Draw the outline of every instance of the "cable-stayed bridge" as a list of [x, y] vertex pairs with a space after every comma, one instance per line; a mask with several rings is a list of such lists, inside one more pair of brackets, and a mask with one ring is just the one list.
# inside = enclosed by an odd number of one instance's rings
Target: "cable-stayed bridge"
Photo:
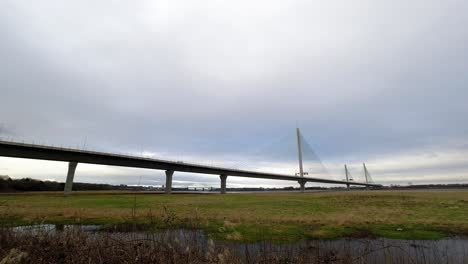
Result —
[[[311, 182], [335, 184], [344, 184], [349, 188], [350, 185], [373, 187], [380, 187], [381, 185], [375, 184], [368, 180], [370, 175], [365, 167], [365, 172], [366, 182], [356, 182], [348, 179], [348, 173], [346, 168], [347, 180], [337, 180], [320, 177], [310, 177], [308, 172], [303, 169], [303, 158], [304, 150], [312, 150], [301, 135], [299, 129], [297, 129], [297, 149], [299, 172], [294, 175], [238, 169], [204, 165], [179, 161], [173, 161], [162, 159], [158, 159], [111, 153], [50, 146], [7, 141], [0, 141], [0, 156], [18, 158], [58, 161], [69, 162], [67, 177], [64, 190], [65, 194], [71, 194], [76, 167], [80, 163], [139, 168], [161, 170], [165, 170], [166, 178], [165, 193], [171, 193], [172, 185], [172, 180], [174, 172], [183, 172], [219, 175], [221, 183], [220, 186], [221, 193], [226, 193], [227, 176], [231, 176], [278, 180], [295, 181], [299, 183], [301, 192], [304, 192], [306, 183]], [[312, 151], [323, 170], [327, 171], [313, 151]]]

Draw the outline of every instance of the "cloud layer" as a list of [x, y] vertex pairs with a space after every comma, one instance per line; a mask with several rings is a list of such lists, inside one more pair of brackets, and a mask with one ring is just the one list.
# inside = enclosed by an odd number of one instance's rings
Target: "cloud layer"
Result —
[[[176, 159], [295, 173], [294, 130], [297, 124], [329, 170], [330, 176], [339, 178], [344, 162], [356, 168], [363, 162], [369, 163], [374, 179], [387, 182], [467, 182], [468, 163], [462, 159], [468, 147], [467, 103], [468, 61], [467, 1], [394, 1], [238, 1], [229, 4], [213, 1], [140, 1], [133, 3], [122, 1], [85, 1], [65, 2], [48, 0], [39, 2], [5, 0], [0, 3], [0, 88], [0, 137], [118, 152], [144, 153]], [[0, 169], [15, 177], [57, 177], [64, 174], [61, 164], [2, 159]], [[130, 183], [141, 175], [151, 175], [156, 172], [80, 165], [86, 181]], [[184, 175], [181, 181], [219, 183], [205, 176]], [[245, 184], [280, 185], [289, 183], [248, 180]]]

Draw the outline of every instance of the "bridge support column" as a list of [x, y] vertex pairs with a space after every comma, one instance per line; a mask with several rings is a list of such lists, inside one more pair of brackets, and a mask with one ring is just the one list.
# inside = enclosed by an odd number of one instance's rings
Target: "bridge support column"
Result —
[[220, 191], [221, 194], [225, 194], [226, 192], [226, 185], [227, 175], [220, 175], [221, 182]]
[[64, 194], [67, 195], [71, 194], [72, 190], [73, 181], [76, 169], [76, 168], [78, 164], [77, 162], [69, 162], [68, 169], [68, 171], [65, 185], [64, 190]]
[[300, 185], [300, 190], [301, 192], [305, 192], [305, 187], [306, 181], [304, 180], [299, 180], [298, 182]]
[[166, 175], [166, 181], [165, 192], [166, 194], [170, 194], [172, 189], [172, 179], [174, 172], [173, 170], [167, 170], [165, 171]]
[[349, 183], [347, 184], [346, 185], [348, 192], [350, 189], [350, 184]]

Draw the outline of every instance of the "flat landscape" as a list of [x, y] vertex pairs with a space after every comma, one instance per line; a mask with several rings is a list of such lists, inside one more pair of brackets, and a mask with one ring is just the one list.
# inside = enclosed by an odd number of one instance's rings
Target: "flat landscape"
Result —
[[261, 240], [292, 241], [307, 239], [330, 239], [342, 237], [380, 237], [410, 239], [436, 239], [453, 235], [468, 235], [468, 190], [422, 190], [420, 191], [351, 191], [295, 193], [254, 193], [221, 195], [217, 194], [158, 194], [115, 192], [76, 192], [65, 198], [62, 193], [43, 192], [0, 194], [0, 210], [1, 224], [5, 226], [24, 225], [44, 223], [59, 224], [97, 224], [103, 227], [138, 225], [152, 230], [172, 228], [201, 228], [214, 238], [238, 241], [257, 241]]

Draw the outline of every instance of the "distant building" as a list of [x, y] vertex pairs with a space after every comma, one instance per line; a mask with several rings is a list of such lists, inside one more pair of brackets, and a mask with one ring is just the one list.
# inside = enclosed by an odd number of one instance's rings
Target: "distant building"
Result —
[[11, 178], [7, 175], [0, 175], [0, 180], [8, 180]]

